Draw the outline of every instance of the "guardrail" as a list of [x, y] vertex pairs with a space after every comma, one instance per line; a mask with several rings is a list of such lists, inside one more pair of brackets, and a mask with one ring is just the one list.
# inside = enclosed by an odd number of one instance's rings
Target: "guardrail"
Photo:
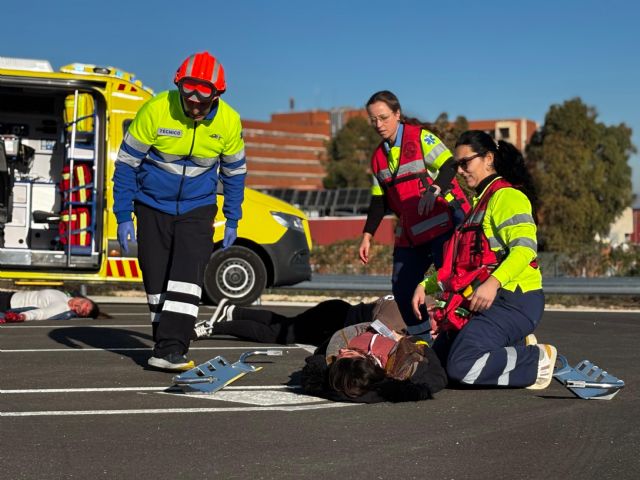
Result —
[[[640, 277], [579, 278], [559, 277], [544, 277], [543, 284], [545, 293], [575, 295], [579, 294], [586, 295], [640, 295]], [[391, 292], [391, 276], [353, 275], [313, 275], [312, 280], [303, 282], [289, 287], [278, 287], [285, 289], [323, 291], [346, 291]]]

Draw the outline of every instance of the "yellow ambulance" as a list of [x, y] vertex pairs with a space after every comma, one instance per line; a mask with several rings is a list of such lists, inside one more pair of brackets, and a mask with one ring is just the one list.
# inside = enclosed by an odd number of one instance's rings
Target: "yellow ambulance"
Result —
[[[48, 285], [141, 282], [141, 274], [137, 259], [137, 245], [130, 246], [128, 255], [121, 251], [116, 238], [117, 225], [113, 212], [112, 179], [115, 159], [125, 131], [138, 110], [154, 93], [131, 74], [115, 68], [83, 64], [68, 65], [55, 72], [48, 61], [0, 57], [0, 279], [7, 279], [18, 285]], [[238, 227], [238, 238], [233, 246], [223, 251], [220, 247], [224, 228], [223, 208], [213, 221], [216, 227], [213, 241], [216, 247], [206, 268], [204, 290], [208, 299], [216, 303], [224, 296], [241, 305], [253, 303], [267, 287], [291, 285], [311, 278], [310, 260], [311, 238], [307, 219], [303, 212], [284, 202], [251, 189], [246, 189], [242, 218]], [[223, 198], [219, 189], [218, 204], [222, 205]]]

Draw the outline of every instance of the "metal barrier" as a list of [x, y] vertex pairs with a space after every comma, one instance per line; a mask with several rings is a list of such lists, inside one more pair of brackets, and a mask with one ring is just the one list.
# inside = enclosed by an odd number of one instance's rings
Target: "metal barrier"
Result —
[[[586, 295], [640, 295], [640, 277], [579, 278], [557, 277], [543, 277], [543, 285], [545, 293], [575, 295], [579, 294]], [[314, 274], [312, 280], [284, 288], [293, 290], [338, 291], [391, 292], [391, 276], [357, 275], [320, 275]]]

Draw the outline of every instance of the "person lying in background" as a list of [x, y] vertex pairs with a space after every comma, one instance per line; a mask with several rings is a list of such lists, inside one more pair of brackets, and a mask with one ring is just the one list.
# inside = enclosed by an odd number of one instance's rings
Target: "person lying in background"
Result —
[[286, 344], [302, 343], [317, 346], [314, 354], [306, 359], [306, 364], [301, 373], [301, 385], [307, 393], [335, 400], [365, 403], [414, 401], [427, 399], [447, 385], [446, 374], [434, 352], [419, 338], [406, 336], [406, 326], [393, 296], [389, 295], [373, 302], [354, 305], [339, 299], [326, 300], [291, 318], [268, 310], [238, 307], [223, 299], [210, 320], [196, 323], [193, 338], [202, 338], [220, 335], [229, 335], [256, 342]]
[[108, 318], [106, 314], [101, 314], [98, 305], [90, 299], [83, 296], [72, 296], [64, 292], [53, 289], [44, 289], [40, 290], [25, 290], [14, 292], [0, 292], [0, 323], [14, 323], [35, 320], [58, 319], [66, 319], [75, 317], [86, 318]]

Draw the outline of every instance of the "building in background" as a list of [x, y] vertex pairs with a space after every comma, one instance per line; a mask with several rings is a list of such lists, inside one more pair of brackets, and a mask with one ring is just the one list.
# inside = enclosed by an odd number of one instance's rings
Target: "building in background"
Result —
[[525, 148], [538, 128], [538, 124], [534, 121], [523, 118], [517, 119], [487, 120], [472, 120], [468, 121], [470, 129], [478, 130], [482, 130], [491, 135], [494, 139], [507, 141], [517, 147], [523, 153]]
[[[323, 189], [322, 181], [325, 175], [326, 143], [353, 117], [367, 117], [366, 109], [338, 108], [330, 110], [293, 111], [272, 114], [270, 121], [243, 120], [244, 135], [249, 171], [247, 178], [247, 185], [256, 189], [276, 189], [315, 190]], [[522, 151], [538, 127], [535, 121], [522, 119], [487, 120], [469, 121], [469, 128], [483, 130], [495, 138], [510, 141]]]
[[636, 201], [638, 202], [634, 205], [633, 212], [633, 231], [631, 237], [631, 243], [636, 244], [640, 244], [640, 201]]
[[257, 189], [288, 188], [302, 190], [322, 189], [325, 170], [323, 163], [326, 156], [326, 142], [330, 140], [329, 112], [302, 112], [293, 114], [274, 114], [269, 122], [243, 120], [243, 131], [249, 171], [246, 182], [248, 186]]
[[598, 235], [596, 235], [596, 239], [603, 241], [615, 248], [628, 243], [633, 243], [634, 227], [634, 220], [635, 212], [631, 207], [627, 207], [611, 225], [608, 234], [602, 238]]
[[[323, 191], [323, 179], [326, 174], [325, 166], [327, 142], [353, 117], [367, 117], [366, 109], [338, 108], [328, 110], [293, 111], [294, 103], [290, 101], [291, 112], [273, 113], [269, 121], [243, 120], [244, 135], [249, 171], [247, 178], [247, 186], [271, 193], [304, 209], [312, 221], [319, 221], [324, 217], [341, 217], [362, 215], [369, 203], [368, 189], [339, 189], [335, 191]], [[486, 131], [494, 138], [509, 141], [523, 152], [538, 128], [537, 122], [524, 118], [489, 120], [468, 120], [469, 128]], [[629, 243], [640, 244], [640, 201], [631, 209], [626, 210], [613, 225], [607, 239], [614, 245]], [[326, 238], [322, 237], [322, 243], [353, 237], [353, 232], [343, 224], [332, 224], [328, 230], [334, 233]], [[393, 242], [392, 234], [381, 238], [382, 243]], [[327, 230], [326, 225], [321, 222], [315, 227]]]

